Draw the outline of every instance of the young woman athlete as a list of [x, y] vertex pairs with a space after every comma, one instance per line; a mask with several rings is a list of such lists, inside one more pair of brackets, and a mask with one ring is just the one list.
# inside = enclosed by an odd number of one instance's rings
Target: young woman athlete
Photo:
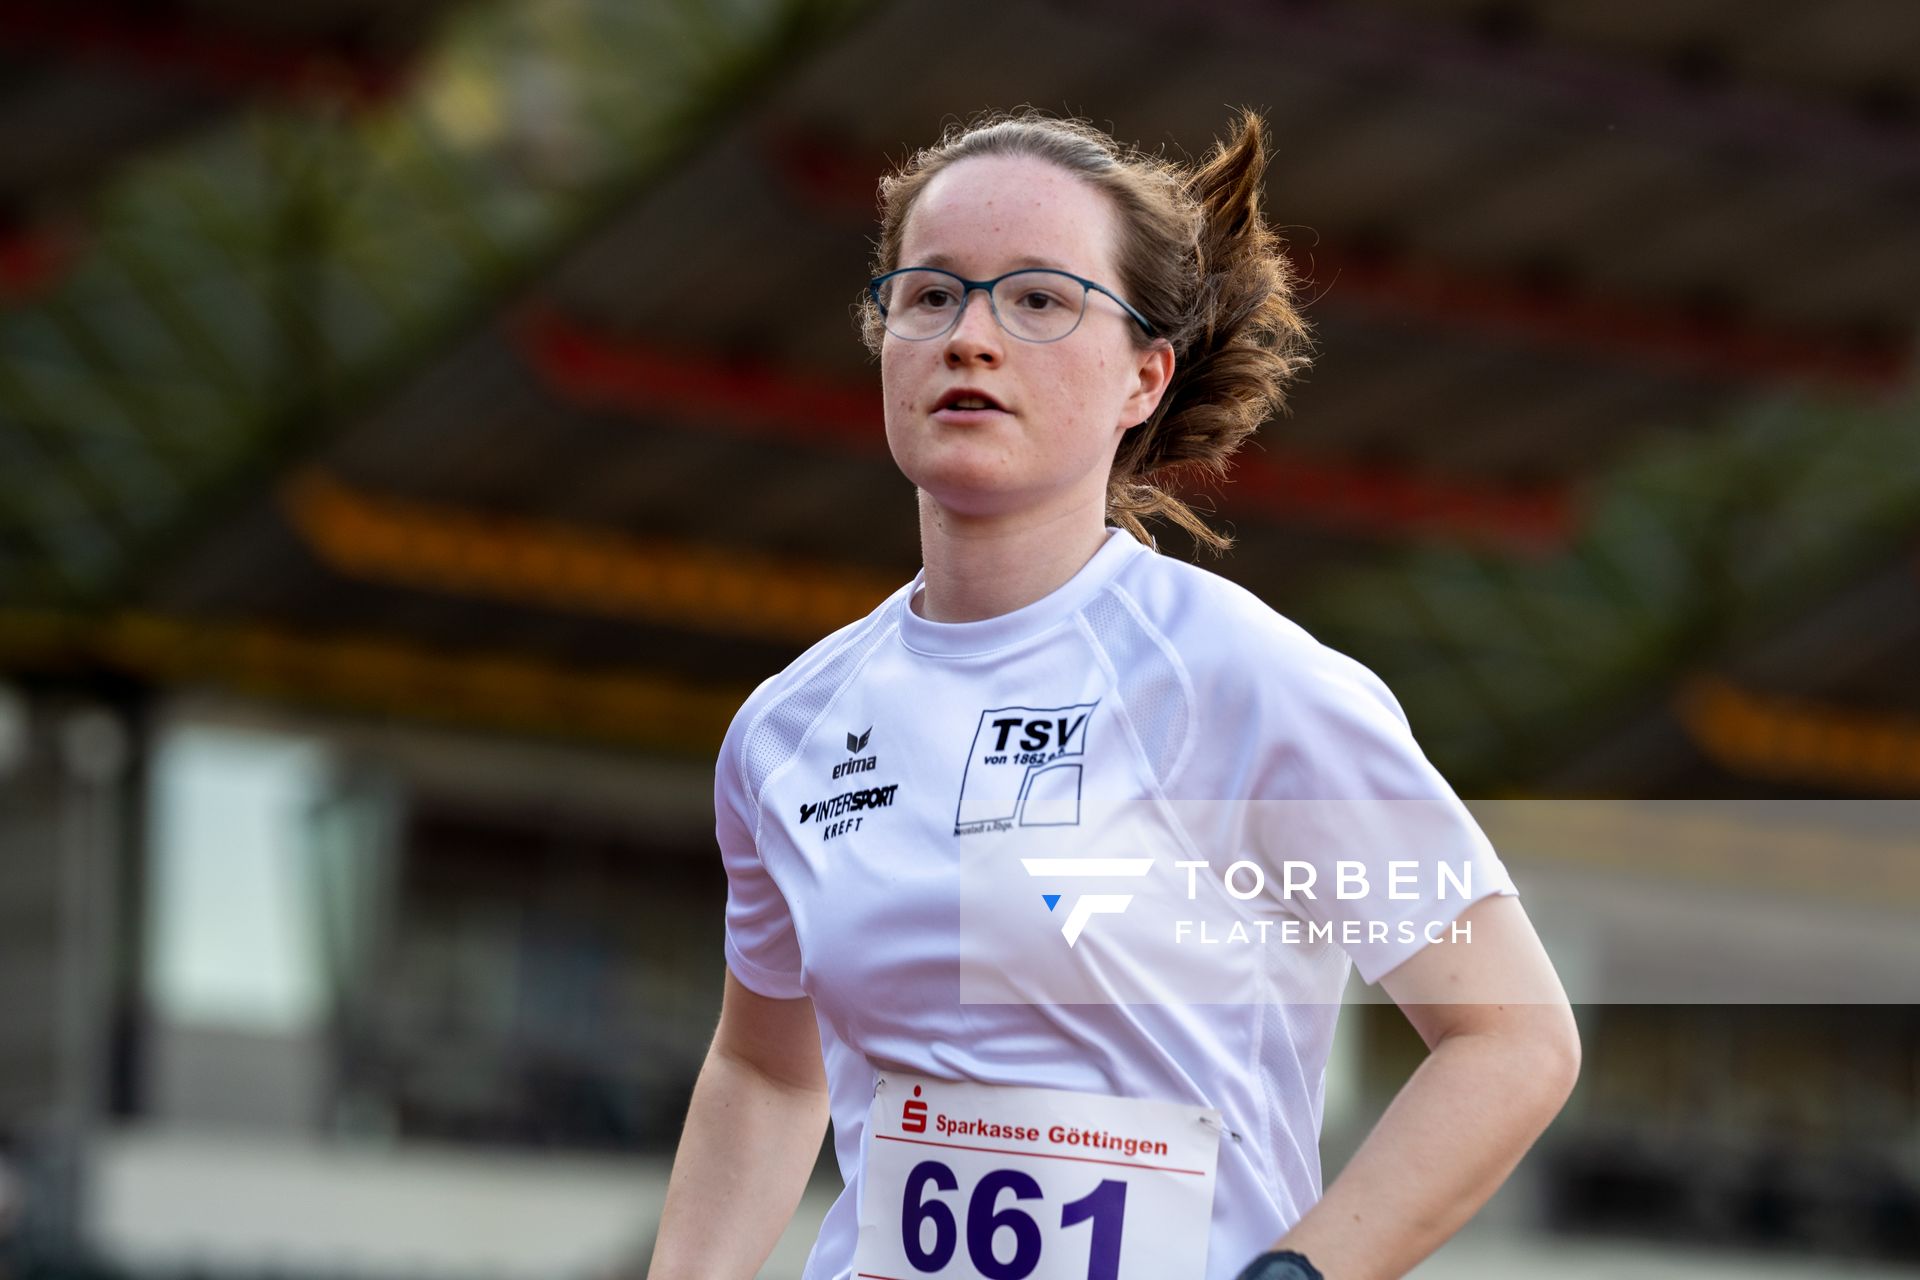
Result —
[[[1141, 519], [1165, 517], [1206, 543], [1223, 543], [1167, 486], [1188, 473], [1221, 476], [1234, 449], [1276, 409], [1307, 355], [1291, 270], [1262, 218], [1263, 123], [1249, 111], [1204, 161], [1191, 169], [1126, 148], [1090, 126], [1025, 112], [957, 128], [882, 183], [883, 231], [862, 321], [881, 366], [887, 443], [918, 495], [924, 571], [869, 616], [830, 636], [756, 691], [733, 721], [716, 772], [717, 833], [729, 879], [724, 1003], [675, 1160], [650, 1271], [653, 1280], [752, 1278], [794, 1212], [829, 1117], [846, 1189], [826, 1215], [806, 1280], [938, 1276], [1094, 1280], [1381, 1280], [1402, 1275], [1457, 1230], [1498, 1187], [1568, 1097], [1579, 1067], [1579, 1041], [1564, 993], [1495, 852], [1415, 744], [1396, 701], [1377, 679], [1224, 579], [1153, 550]], [[1350, 964], [1398, 1002], [1431, 1051], [1324, 1195], [1317, 1153], [1326, 1058]]]

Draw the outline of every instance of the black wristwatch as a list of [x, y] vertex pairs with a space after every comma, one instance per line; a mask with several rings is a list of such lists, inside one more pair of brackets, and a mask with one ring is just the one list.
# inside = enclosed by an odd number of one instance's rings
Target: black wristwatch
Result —
[[1236, 1280], [1325, 1280], [1322, 1274], [1304, 1255], [1292, 1250], [1274, 1250], [1258, 1255], [1239, 1275]]

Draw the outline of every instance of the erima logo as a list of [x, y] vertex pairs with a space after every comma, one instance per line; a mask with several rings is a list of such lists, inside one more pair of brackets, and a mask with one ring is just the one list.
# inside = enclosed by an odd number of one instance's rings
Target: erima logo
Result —
[[[1043, 879], [1101, 877], [1146, 876], [1154, 863], [1152, 858], [1022, 858], [1022, 862], [1030, 875]], [[1122, 914], [1132, 901], [1132, 894], [1085, 894], [1075, 900], [1060, 930], [1071, 949], [1094, 914]], [[1061, 894], [1042, 894], [1050, 912], [1057, 907]]]
[[865, 749], [871, 737], [872, 729], [870, 726], [868, 730], [858, 735], [850, 732], [846, 733], [846, 744], [850, 755], [854, 757], [835, 765], [831, 776], [836, 780], [850, 774], [872, 771], [877, 765], [877, 756], [871, 755], [862, 757], [858, 754]]
[[1079, 825], [1083, 759], [1094, 702], [1054, 708], [1007, 707], [984, 710], [979, 717], [964, 773], [955, 818], [955, 836], [1008, 830], [1014, 827]]

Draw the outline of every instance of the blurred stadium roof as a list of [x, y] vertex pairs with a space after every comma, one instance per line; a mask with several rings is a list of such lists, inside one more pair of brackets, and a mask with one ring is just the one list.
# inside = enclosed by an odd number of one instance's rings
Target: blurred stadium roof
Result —
[[877, 379], [849, 319], [867, 264], [877, 175], [956, 114], [1023, 103], [1086, 115], [1124, 138], [1197, 156], [1242, 101], [1265, 110], [1275, 145], [1268, 208], [1310, 279], [1319, 363], [1216, 502], [1240, 542], [1221, 569], [1388, 679], [1433, 757], [1466, 792], [1911, 794], [1920, 790], [1920, 397], [1920, 7], [1862, 1], [1653, 0], [978, 3], [961, 18], [933, 0], [587, 0], [449, 5], [307, 0], [293, 6], [38, 4], [0, 1], [0, 665], [26, 679], [224, 687], [298, 703], [703, 754], [751, 685], [914, 571], [913, 507], [879, 437]]

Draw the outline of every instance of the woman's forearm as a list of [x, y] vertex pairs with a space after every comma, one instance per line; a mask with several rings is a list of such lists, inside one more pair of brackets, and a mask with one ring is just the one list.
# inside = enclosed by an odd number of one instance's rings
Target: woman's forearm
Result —
[[1329, 1280], [1396, 1280], [1455, 1233], [1497, 1190], [1570, 1096], [1578, 1065], [1554, 1046], [1493, 1035], [1459, 1034], [1441, 1041], [1411, 1076], [1322, 1199], [1286, 1235], [1281, 1244], [1308, 1257]]
[[750, 1064], [715, 1050], [709, 1053], [695, 1086], [673, 1166], [648, 1275], [653, 1280], [752, 1280], [793, 1216], [816, 1160], [829, 1114], [827, 1093], [773, 1080]]

